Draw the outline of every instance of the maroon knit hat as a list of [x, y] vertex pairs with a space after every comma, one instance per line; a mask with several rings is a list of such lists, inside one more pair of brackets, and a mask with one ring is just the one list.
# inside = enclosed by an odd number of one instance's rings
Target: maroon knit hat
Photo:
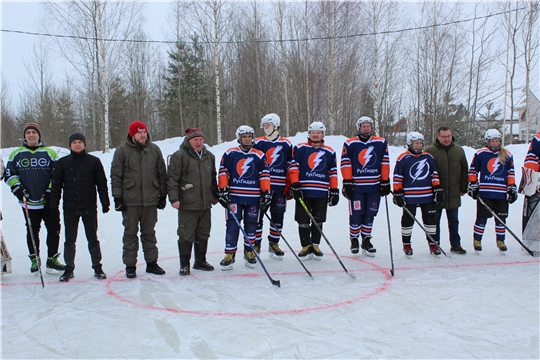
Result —
[[200, 128], [189, 128], [185, 130], [186, 138], [187, 136], [188, 141], [193, 138], [198, 137], [203, 137], [204, 139], [204, 136]]
[[130, 137], [132, 137], [140, 131], [145, 130], [148, 134], [148, 129], [146, 125], [142, 122], [140, 120], [136, 120], [130, 124], [128, 129]]
[[36, 131], [39, 135], [40, 140], [41, 138], [41, 131], [39, 125], [36, 123], [29, 123], [25, 125], [23, 129], [23, 139], [27, 130], [32, 129]]

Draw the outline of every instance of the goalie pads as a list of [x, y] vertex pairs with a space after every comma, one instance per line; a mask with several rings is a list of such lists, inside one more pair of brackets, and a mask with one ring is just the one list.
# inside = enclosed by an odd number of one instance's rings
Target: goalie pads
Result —
[[12, 272], [11, 263], [12, 259], [11, 258], [5, 242], [3, 236], [1, 229], [0, 230], [0, 238], [1, 266], [1, 274], [7, 273], [11, 273]]

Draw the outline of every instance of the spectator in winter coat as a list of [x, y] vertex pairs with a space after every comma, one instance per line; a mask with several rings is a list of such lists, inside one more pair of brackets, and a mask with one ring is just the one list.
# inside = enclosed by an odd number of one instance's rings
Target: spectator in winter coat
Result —
[[126, 142], [116, 149], [111, 166], [111, 190], [115, 205], [115, 210], [122, 212], [124, 229], [123, 242], [123, 261], [126, 266], [126, 278], [136, 278], [137, 255], [139, 247], [137, 234], [140, 226], [141, 240], [146, 265], [146, 272], [162, 276], [166, 272], [157, 264], [158, 258], [157, 240], [155, 233], [155, 226], [157, 222], [157, 209], [164, 209], [166, 205], [167, 190], [166, 185], [167, 177], [165, 164], [162, 153], [159, 147], [151, 142], [147, 127], [143, 122], [136, 120], [129, 125]]
[[188, 128], [183, 142], [179, 149], [172, 155], [168, 169], [168, 178], [167, 185], [169, 200], [173, 208], [178, 209], [178, 245], [180, 261], [180, 275], [189, 275], [191, 252], [193, 246], [195, 258], [193, 269], [211, 271], [215, 268], [206, 261], [206, 256], [211, 227], [211, 206], [217, 204], [217, 175], [214, 155], [204, 146], [204, 136], [200, 128]]
[[239, 221], [243, 221], [245, 234], [244, 241], [244, 257], [246, 266], [252, 268], [256, 263], [256, 255], [250, 243], [254, 245], [257, 225], [261, 215], [270, 205], [272, 198], [270, 187], [270, 177], [264, 153], [253, 148], [254, 138], [254, 129], [243, 124], [236, 131], [236, 136], [239, 146], [228, 149], [223, 155], [220, 164], [218, 180], [218, 190], [219, 202], [226, 210], [226, 221], [225, 258], [219, 263], [223, 270], [231, 270], [234, 265], [240, 228], [232, 214], [236, 216]]
[[416, 132], [412, 132], [407, 135], [408, 150], [398, 156], [394, 170], [393, 184], [394, 194], [393, 202], [400, 207], [404, 208], [401, 220], [401, 227], [403, 250], [406, 256], [413, 256], [413, 250], [411, 244], [411, 238], [417, 206], [421, 208], [423, 221], [426, 232], [426, 236], [431, 254], [438, 256], [441, 252], [437, 244], [431, 241], [436, 232], [436, 222], [435, 218], [436, 206], [440, 206], [444, 199], [444, 194], [441, 188], [433, 157], [428, 153], [422, 151], [424, 138], [422, 134]]
[[[51, 274], [60, 274], [66, 267], [58, 261], [59, 236], [60, 228], [60, 220], [58, 208], [49, 208], [49, 202], [51, 193], [53, 168], [58, 156], [54, 150], [45, 146], [41, 140], [41, 130], [37, 123], [29, 123], [24, 126], [23, 133], [24, 140], [22, 146], [14, 150], [10, 155], [6, 165], [5, 181], [10, 187], [12, 192], [18, 199], [26, 218], [25, 203], [28, 209], [28, 216], [32, 225], [32, 229], [29, 228], [28, 221], [26, 221], [27, 233], [27, 243], [31, 265], [31, 274], [39, 271], [40, 261], [39, 257], [40, 247], [39, 231], [43, 220], [47, 229], [47, 250], [46, 273]], [[35, 249], [33, 243], [32, 236], [35, 241]]]
[[495, 129], [490, 129], [485, 132], [486, 147], [478, 150], [473, 157], [469, 170], [468, 177], [469, 184], [467, 193], [474, 199], [481, 198], [486, 206], [477, 201], [477, 214], [473, 236], [474, 249], [478, 254], [482, 249], [482, 239], [488, 217], [492, 217], [490, 209], [503, 221], [495, 220], [496, 243], [501, 253], [508, 251], [505, 242], [505, 228], [504, 223], [508, 215], [508, 206], [517, 200], [517, 187], [515, 183], [514, 165], [511, 153], [501, 146], [501, 133]]
[[110, 205], [108, 194], [107, 181], [103, 167], [99, 158], [86, 153], [86, 138], [81, 132], [74, 132], [69, 138], [70, 155], [60, 158], [57, 162], [53, 172], [51, 200], [51, 207], [58, 208], [63, 193], [64, 226], [65, 230], [64, 257], [66, 268], [64, 274], [60, 276], [60, 281], [66, 282], [74, 277], [76, 242], [79, 223], [79, 218], [83, 221], [95, 277], [99, 279], [106, 279], [106, 275], [103, 271], [101, 262], [102, 258], [100, 243], [97, 236], [97, 210], [96, 187], [98, 192], [104, 215], [109, 211]]
[[450, 252], [457, 254], [466, 254], [466, 250], [462, 248], [459, 232], [459, 222], [458, 215], [461, 204], [461, 197], [467, 193], [467, 185], [468, 165], [465, 153], [462, 147], [456, 144], [449, 127], [443, 126], [438, 129], [435, 142], [424, 150], [433, 156], [438, 174], [441, 186], [444, 193], [444, 200], [441, 206], [436, 208], [436, 233], [434, 238], [440, 245], [440, 222], [443, 208], [445, 210], [448, 223], [449, 234], [451, 247]]
[[[324, 254], [320, 249], [321, 233], [317, 228], [317, 224], [322, 231], [323, 224], [326, 220], [327, 205], [334, 206], [338, 204], [339, 196], [336, 154], [332, 148], [324, 144], [324, 137], [326, 128], [322, 122], [314, 122], [308, 126], [308, 141], [294, 146], [290, 168], [291, 190], [296, 201], [295, 218], [298, 224], [299, 235], [302, 248], [298, 255], [301, 260], [309, 260], [313, 258], [320, 261]], [[302, 199], [308, 210], [318, 224], [311, 223], [311, 219], [299, 200]]]
[[[261, 120], [261, 128], [265, 131], [265, 136], [258, 137], [255, 141], [254, 148], [262, 151], [265, 155], [270, 177], [272, 196], [272, 200], [269, 210], [271, 217], [270, 231], [268, 236], [269, 246], [268, 250], [270, 257], [279, 260], [283, 259], [284, 253], [279, 246], [280, 235], [283, 227], [284, 214], [286, 210], [287, 198], [290, 191], [290, 184], [288, 180], [287, 173], [292, 154], [292, 146], [290, 141], [279, 134], [280, 124], [280, 117], [276, 114], [272, 113], [264, 116]], [[256, 234], [255, 249], [259, 254], [262, 240], [263, 224], [263, 216], [261, 215]]]
[[[371, 242], [373, 221], [378, 212], [381, 196], [387, 196], [390, 192], [390, 182], [389, 178], [390, 170], [389, 163], [388, 146], [385, 138], [373, 136], [373, 121], [370, 117], [362, 116], [356, 121], [357, 135], [347, 140], [343, 146], [341, 160], [341, 171], [343, 179], [343, 186], [342, 193], [349, 201], [349, 226], [351, 245], [350, 249], [353, 254], [358, 254], [360, 247], [365, 255], [374, 256], [376, 251]], [[359, 236], [363, 240], [360, 246], [359, 242]]]

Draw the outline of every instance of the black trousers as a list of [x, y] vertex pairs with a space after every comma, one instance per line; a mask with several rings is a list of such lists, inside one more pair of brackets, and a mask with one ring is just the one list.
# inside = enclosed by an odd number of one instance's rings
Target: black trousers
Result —
[[67, 266], [75, 268], [76, 243], [78, 231], [79, 220], [81, 217], [83, 223], [88, 244], [88, 249], [91, 256], [92, 266], [94, 268], [100, 266], [102, 257], [100, 246], [100, 243], [97, 237], [97, 210], [95, 209], [75, 210], [64, 210], [65, 241], [64, 246], [64, 259]]
[[[296, 201], [295, 212], [295, 219], [299, 226], [299, 236], [302, 247], [312, 244], [320, 244], [321, 240], [321, 233], [314, 224], [310, 225], [311, 219], [299, 201]], [[323, 228], [323, 224], [326, 220], [328, 198], [304, 198], [303, 201], [322, 231]]]
[[[32, 224], [32, 230], [36, 244], [37, 255], [39, 256], [40, 252], [40, 241], [39, 234], [41, 226], [41, 222], [43, 221], [47, 230], [46, 245], [47, 243], [47, 253], [48, 257], [52, 257], [58, 253], [59, 244], [60, 222], [57, 210], [45, 209], [29, 209], [28, 211], [31, 224]], [[27, 221], [25, 220], [27, 231], [27, 244], [30, 256], [31, 255], [35, 254], [34, 248], [31, 235]], [[22, 210], [26, 220], [26, 215], [24, 207]]]

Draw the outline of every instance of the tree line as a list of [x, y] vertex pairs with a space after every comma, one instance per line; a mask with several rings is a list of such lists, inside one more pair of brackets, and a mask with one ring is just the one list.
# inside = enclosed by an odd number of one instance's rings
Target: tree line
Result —
[[[37, 121], [44, 130], [44, 141], [50, 145], [65, 146], [70, 133], [78, 129], [86, 134], [89, 150], [109, 150], [125, 141], [128, 124], [137, 118], [148, 124], [152, 140], [181, 136], [187, 127], [200, 127], [205, 134], [205, 141], [211, 145], [231, 140], [237, 127], [243, 123], [258, 129], [261, 117], [273, 111], [282, 118], [282, 133], [287, 137], [306, 130], [309, 123], [322, 120], [330, 134], [353, 135], [356, 119], [365, 114], [375, 119], [377, 133], [400, 145], [399, 131], [421, 131], [427, 139], [433, 139], [437, 128], [442, 125], [450, 126], [461, 145], [479, 146], [485, 127], [502, 128], [503, 119], [513, 119], [516, 106], [528, 103], [522, 88], [538, 80], [538, 73], [530, 70], [538, 67], [538, 1], [477, 2], [449, 3], [434, 1], [411, 3], [376, 1], [231, 2], [220, 0], [177, 1], [171, 4], [163, 25], [168, 29], [165, 41], [152, 41], [145, 30], [145, 3], [134, 1], [91, 0], [87, 1], [45, 2], [39, 21], [41, 31], [70, 37], [40, 38], [25, 65], [28, 75], [16, 107], [10, 97], [11, 84], [2, 84], [2, 147], [19, 146], [24, 123]], [[55, 74], [51, 62], [54, 55], [63, 57], [71, 65], [63, 74]]]

